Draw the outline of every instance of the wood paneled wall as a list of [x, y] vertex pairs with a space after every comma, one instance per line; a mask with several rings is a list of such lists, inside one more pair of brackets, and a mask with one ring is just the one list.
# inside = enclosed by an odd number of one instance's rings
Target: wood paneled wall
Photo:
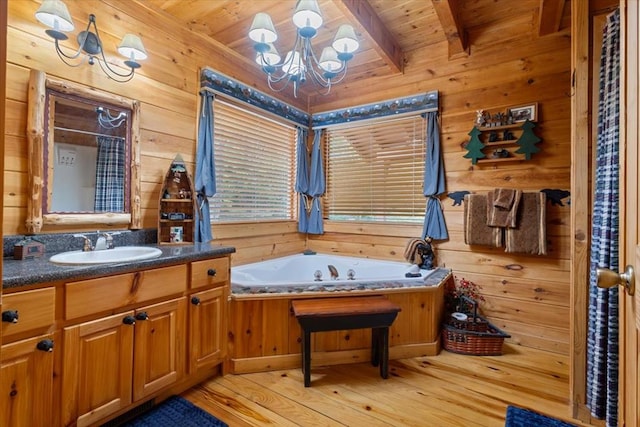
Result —
[[[535, 11], [529, 16], [506, 18], [495, 28], [468, 28], [471, 56], [449, 60], [446, 41], [424, 52], [407, 52], [404, 73], [345, 84], [326, 97], [311, 98], [312, 111], [322, 111], [434, 90], [440, 91], [443, 147], [448, 191], [486, 192], [500, 186], [535, 191], [545, 188], [570, 189], [570, 41], [568, 29], [542, 37], [534, 36]], [[114, 46], [126, 31], [140, 32], [150, 57], [133, 81], [124, 85], [108, 80], [97, 66], [70, 68], [58, 60], [51, 41], [33, 15], [40, 3], [34, 0], [9, 0], [5, 152], [4, 235], [24, 233], [27, 195], [26, 104], [29, 69], [35, 68], [60, 77], [141, 101], [141, 159], [143, 228], [156, 228], [157, 205], [162, 177], [176, 153], [180, 153], [193, 169], [197, 128], [199, 70], [206, 65], [263, 90], [264, 84], [257, 71], [247, 69], [242, 61], [145, 6], [143, 1], [114, 0], [66, 2], [78, 28], [84, 25], [89, 12], [96, 14], [101, 34], [108, 46]], [[436, 245], [439, 264], [452, 268], [456, 276], [473, 280], [481, 286], [486, 302], [481, 309], [499, 326], [510, 333], [515, 343], [565, 354], [569, 353], [569, 329], [570, 209], [566, 206], [547, 206], [549, 253], [545, 256], [518, 256], [498, 250], [464, 245], [462, 208], [443, 196], [442, 201], [451, 240]], [[298, 252], [308, 247], [319, 251], [400, 260], [407, 240], [420, 235], [422, 226], [384, 226], [325, 223], [325, 235], [308, 237], [298, 234], [295, 223], [213, 225], [216, 242], [238, 248], [231, 261], [237, 264]], [[539, 133], [542, 151], [530, 161], [497, 166], [472, 166], [462, 146], [467, 140], [478, 108], [495, 112], [531, 102], [539, 102]]]
[[[442, 139], [447, 192], [462, 191], [485, 193], [498, 187], [517, 188], [527, 191], [538, 191], [545, 188], [570, 190], [571, 140], [570, 123], [571, 67], [569, 28], [539, 38], [531, 30], [533, 13], [530, 17], [505, 17], [491, 28], [480, 27], [468, 28], [470, 56], [449, 60], [447, 43], [443, 42], [427, 52], [408, 52], [404, 74], [369, 79], [345, 85], [328, 96], [314, 98], [309, 102], [315, 112], [337, 109], [345, 98], [355, 105], [437, 89], [440, 93]], [[450, 239], [436, 244], [438, 263], [453, 269], [455, 276], [472, 280], [478, 284], [485, 299], [482, 310], [496, 325], [510, 332], [512, 342], [564, 354], [570, 351], [570, 235], [571, 213], [566, 198], [563, 206], [547, 204], [548, 255], [544, 256], [508, 254], [504, 250], [465, 245], [463, 233], [463, 206], [453, 206], [453, 200], [444, 196], [442, 200]], [[532, 102], [539, 102], [537, 134], [542, 138], [541, 150], [527, 162], [472, 166], [463, 147], [474, 124], [476, 110], [483, 109], [495, 113], [511, 106], [524, 105]], [[407, 240], [420, 236], [423, 227], [395, 227], [364, 224], [342, 224], [325, 222], [325, 235], [309, 237], [308, 246], [315, 250], [393, 259], [401, 259]]]
[[[260, 70], [249, 70], [239, 59], [222, 51], [218, 46], [208, 43], [163, 15], [147, 8], [144, 1], [114, 0], [100, 0], [66, 1], [67, 6], [78, 28], [86, 25], [88, 14], [95, 13], [100, 33], [107, 47], [107, 57], [118, 57], [114, 47], [126, 32], [140, 33], [150, 58], [141, 62], [142, 67], [131, 82], [121, 84], [109, 80], [96, 65], [71, 68], [62, 63], [56, 55], [52, 41], [44, 32], [45, 28], [33, 17], [41, 2], [33, 0], [9, 0], [7, 78], [7, 108], [5, 188], [3, 199], [5, 216], [4, 236], [26, 233], [25, 223], [27, 190], [27, 144], [26, 140], [27, 86], [30, 68], [43, 70], [48, 74], [138, 100], [141, 104], [141, 163], [143, 228], [157, 227], [158, 199], [162, 180], [176, 153], [181, 153], [193, 173], [196, 146], [199, 78], [200, 69], [208, 65], [230, 76], [259, 87]], [[282, 253], [295, 253], [304, 249], [305, 237], [297, 233], [297, 224], [287, 222], [268, 225], [244, 224], [240, 226], [216, 227], [214, 232], [220, 243], [238, 247], [238, 262], [243, 262], [272, 257]], [[78, 229], [45, 227], [44, 232], [74, 231]], [[95, 230], [94, 225], [83, 230]]]

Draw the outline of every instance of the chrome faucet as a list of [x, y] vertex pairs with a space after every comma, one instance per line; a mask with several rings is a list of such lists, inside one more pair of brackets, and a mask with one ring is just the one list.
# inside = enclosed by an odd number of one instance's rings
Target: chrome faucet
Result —
[[328, 268], [330, 272], [331, 278], [335, 280], [338, 279], [339, 275], [339, 274], [335, 266], [331, 265], [328, 265]]
[[81, 234], [74, 234], [73, 237], [77, 237], [82, 238], [84, 239], [84, 243], [82, 251], [91, 251], [94, 249], [91, 241], [90, 238], [85, 235]]
[[97, 232], [98, 234], [95, 246], [92, 244], [91, 239], [87, 236], [83, 234], [75, 234], [72, 236], [82, 238], [84, 239], [83, 251], [103, 250], [112, 249], [115, 247], [113, 236], [115, 234], [120, 234], [116, 233]]
[[112, 249], [115, 247], [113, 238], [111, 234], [104, 232], [105, 233], [100, 233], [100, 234], [97, 239], [95, 245], [94, 250], [103, 250]]

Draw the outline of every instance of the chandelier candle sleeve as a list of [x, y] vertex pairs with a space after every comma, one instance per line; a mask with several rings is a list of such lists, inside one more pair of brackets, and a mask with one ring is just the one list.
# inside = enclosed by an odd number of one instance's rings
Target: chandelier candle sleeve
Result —
[[296, 98], [298, 86], [309, 80], [321, 89], [326, 89], [325, 95], [329, 93], [332, 85], [340, 82], [347, 74], [347, 62], [353, 58], [355, 51], [360, 47], [355, 31], [351, 25], [345, 24], [340, 26], [333, 40], [332, 45], [324, 48], [319, 58], [314, 51], [311, 41], [323, 23], [323, 18], [316, 0], [298, 0], [292, 19], [297, 29], [296, 36], [293, 46], [287, 53], [283, 62], [274, 44], [279, 39], [270, 16], [265, 13], [256, 13], [249, 32], [249, 38], [255, 42], [256, 62], [267, 75], [267, 81], [270, 88], [277, 92], [284, 90], [289, 84], [293, 84], [293, 91]]

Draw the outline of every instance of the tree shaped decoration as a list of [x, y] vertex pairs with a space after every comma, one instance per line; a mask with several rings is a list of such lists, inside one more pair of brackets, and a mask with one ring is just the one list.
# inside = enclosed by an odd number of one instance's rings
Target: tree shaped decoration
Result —
[[522, 155], [524, 153], [526, 161], [531, 159], [531, 155], [540, 151], [540, 149], [535, 145], [542, 140], [539, 137], [535, 135], [533, 129], [536, 125], [532, 122], [526, 119], [522, 126], [523, 131], [521, 137], [515, 142], [520, 148], [514, 152]]
[[462, 157], [471, 159], [473, 165], [477, 164], [477, 159], [487, 157], [482, 151], [484, 145], [478, 136], [482, 133], [475, 125], [469, 134], [471, 138], [466, 147], [469, 152]]

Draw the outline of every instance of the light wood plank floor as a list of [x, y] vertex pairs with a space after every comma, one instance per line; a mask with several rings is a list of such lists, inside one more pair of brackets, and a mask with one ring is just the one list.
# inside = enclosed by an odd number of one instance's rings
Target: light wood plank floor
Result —
[[435, 356], [390, 361], [390, 376], [386, 381], [379, 377], [378, 369], [366, 363], [331, 366], [312, 366], [311, 387], [305, 389], [300, 369], [217, 377], [190, 390], [184, 394], [186, 398], [231, 426], [417, 426], [470, 426], [491, 427], [504, 426], [507, 405], [516, 405], [584, 426], [571, 420], [568, 401], [569, 391], [569, 357], [506, 344], [503, 356], [482, 357], [458, 355], [444, 351]]

